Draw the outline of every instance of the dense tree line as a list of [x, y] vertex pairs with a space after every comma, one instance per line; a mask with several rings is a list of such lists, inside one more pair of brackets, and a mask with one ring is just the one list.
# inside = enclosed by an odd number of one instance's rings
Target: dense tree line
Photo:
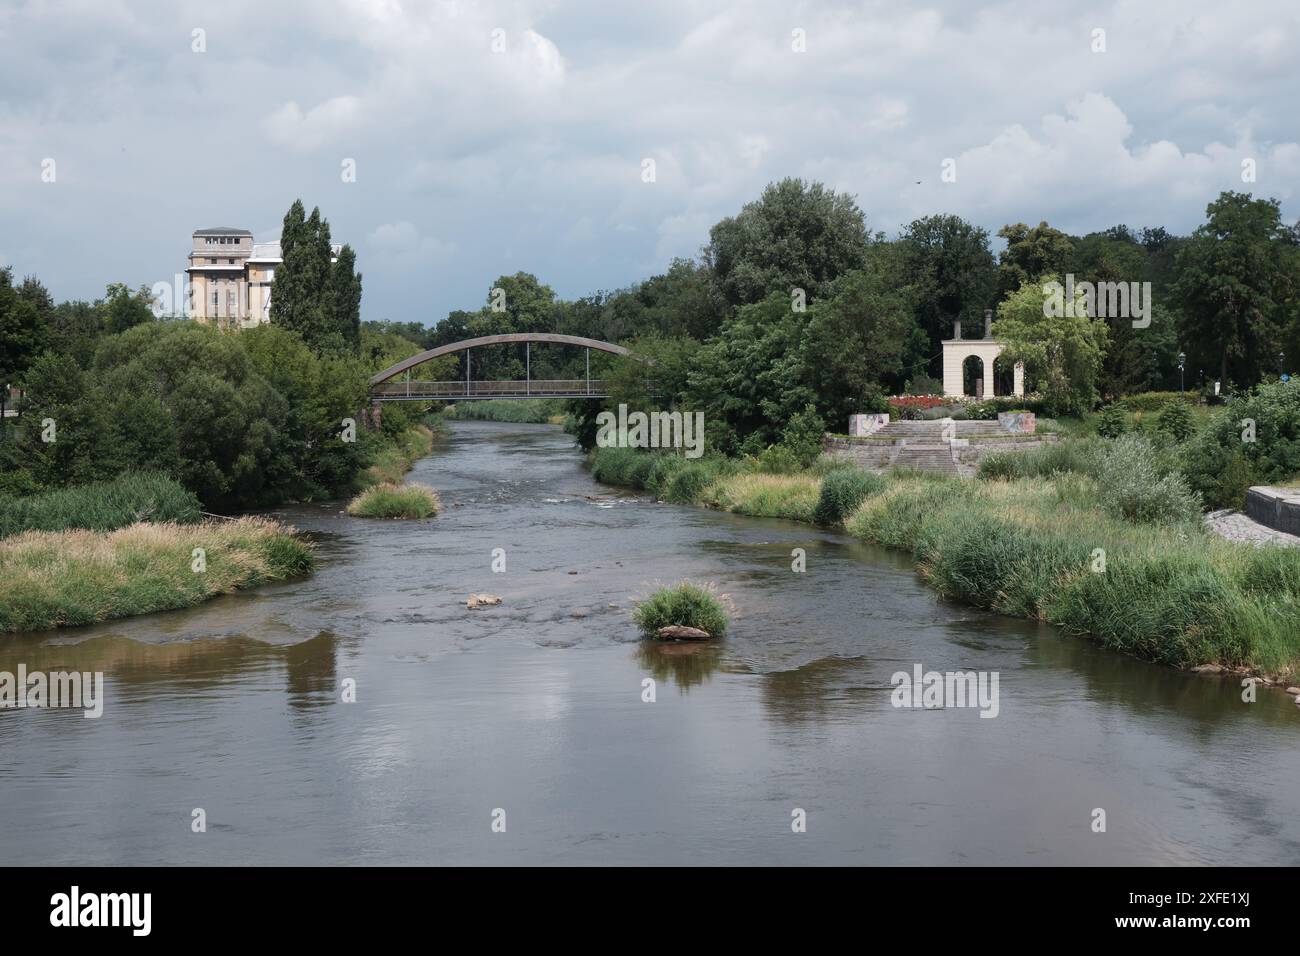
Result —
[[412, 422], [414, 413], [397, 407], [385, 414], [382, 435], [365, 430], [369, 375], [421, 350], [420, 343], [386, 329], [360, 327], [361, 281], [351, 249], [344, 245], [333, 262], [328, 224], [315, 209], [307, 218], [299, 201], [287, 214], [282, 240], [285, 262], [275, 275], [272, 324], [242, 331], [222, 331], [200, 323], [155, 318], [150, 291], [111, 284], [102, 300], [55, 303], [47, 289], [33, 276], [15, 285], [10, 269], [0, 272], [0, 382], [22, 386], [21, 419], [7, 419], [0, 430], [0, 494], [26, 495], [43, 490], [107, 479], [132, 470], [165, 472], [180, 481], [211, 510], [226, 511], [346, 493], [383, 442]]
[[[629, 344], [655, 361], [652, 389], [642, 368], [611, 368], [611, 359], [593, 356], [593, 373], [618, 380], [618, 399], [645, 405], [672, 401], [708, 412], [713, 448], [746, 452], [780, 440], [793, 415], [812, 409], [818, 418], [841, 426], [847, 413], [877, 409], [887, 393], [940, 390], [941, 345], [961, 320], [966, 337], [980, 337], [989, 311], [1028, 369], [1029, 383], [1059, 415], [1082, 412], [1107, 398], [1179, 386], [1178, 355], [1185, 352], [1188, 388], [1219, 380], [1224, 390], [1246, 387], [1277, 373], [1279, 351], [1300, 357], [1300, 226], [1285, 226], [1278, 201], [1228, 191], [1207, 206], [1205, 223], [1187, 237], [1163, 229], [1120, 226], [1076, 237], [1047, 224], [1007, 223], [996, 234], [1005, 244], [996, 254], [988, 231], [950, 214], [915, 219], [892, 238], [872, 230], [853, 199], [818, 184], [788, 179], [769, 185], [758, 199], [713, 227], [697, 261], [676, 259], [665, 272], [628, 288], [566, 301], [528, 272], [499, 277], [477, 311], [455, 311], [430, 331], [413, 324], [392, 329], [427, 348], [479, 335], [521, 331], [556, 331]], [[1042, 283], [1071, 275], [1075, 283], [1151, 283], [1151, 321], [1137, 329], [1129, 316], [1042, 321]], [[523, 377], [523, 346], [481, 350], [472, 357], [474, 378]], [[533, 377], [582, 376], [581, 356], [533, 347]], [[595, 407], [574, 405], [581, 439], [593, 435]]]
[[[348, 246], [333, 257], [328, 221], [296, 201], [285, 218], [269, 328], [224, 339], [209, 330], [154, 322], [148, 293], [111, 285], [102, 301], [55, 303], [39, 281], [0, 270], [0, 378], [29, 388], [31, 410], [52, 412], [83, 444], [30, 449], [31, 461], [9, 469], [9, 486], [90, 480], [120, 467], [154, 467], [169, 456], [206, 502], [239, 503], [329, 492], [358, 468], [358, 449], [337, 447], [337, 421], [364, 405], [366, 374], [423, 349], [472, 337], [513, 332], [560, 332], [627, 344], [654, 364], [640, 365], [593, 353], [591, 374], [611, 380], [614, 399], [642, 407], [672, 404], [706, 412], [712, 449], [748, 453], [843, 423], [851, 412], [880, 410], [889, 393], [938, 391], [941, 344], [959, 320], [970, 337], [982, 335], [986, 311], [1052, 412], [1077, 414], [1118, 395], [1179, 387], [1178, 353], [1186, 353], [1188, 388], [1217, 379], [1229, 390], [1277, 376], [1279, 352], [1300, 357], [1300, 225], [1286, 226], [1277, 201], [1227, 191], [1207, 206], [1205, 222], [1188, 236], [1122, 226], [1074, 237], [1044, 222], [1007, 224], [997, 232], [1005, 247], [995, 254], [988, 231], [951, 214], [918, 218], [893, 237], [872, 230], [853, 198], [816, 184], [786, 178], [713, 227], [698, 260], [675, 259], [665, 272], [630, 287], [566, 300], [531, 273], [499, 276], [478, 309], [454, 311], [438, 324], [360, 322], [361, 276]], [[1128, 317], [1044, 316], [1042, 284], [1071, 274], [1076, 282], [1151, 283], [1150, 323], [1137, 328]], [[523, 345], [495, 347], [447, 357], [418, 374], [443, 380], [464, 377], [466, 360], [475, 380], [524, 377]], [[581, 378], [586, 372], [581, 351], [534, 345], [529, 355], [533, 378]], [[594, 437], [595, 402], [574, 403], [575, 432], [585, 444]], [[409, 414], [395, 407], [384, 419], [399, 427]]]

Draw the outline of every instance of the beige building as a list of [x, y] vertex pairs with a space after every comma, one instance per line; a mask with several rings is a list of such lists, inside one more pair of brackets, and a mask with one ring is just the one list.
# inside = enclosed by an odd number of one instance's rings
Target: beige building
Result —
[[[941, 341], [943, 362], [943, 386], [945, 396], [960, 397], [966, 394], [965, 375], [967, 363], [971, 362], [972, 394], [978, 399], [1007, 394], [1005, 387], [999, 388], [997, 384], [999, 378], [1006, 379], [1005, 368], [996, 362], [1003, 349], [1003, 343], [992, 338], [991, 329], [992, 315], [990, 310], [985, 312], [984, 335], [983, 339], [963, 339], [960, 319], [954, 323], [954, 338]], [[1016, 362], [1011, 371], [1010, 394], [1018, 397], [1024, 395], [1024, 366]]]
[[[282, 260], [279, 242], [254, 243], [252, 233], [247, 230], [224, 227], [195, 230], [186, 273], [189, 284], [188, 316], [199, 321], [214, 322], [224, 328], [247, 328], [270, 322], [271, 288], [276, 269]], [[336, 258], [341, 244], [334, 244], [331, 249]]]

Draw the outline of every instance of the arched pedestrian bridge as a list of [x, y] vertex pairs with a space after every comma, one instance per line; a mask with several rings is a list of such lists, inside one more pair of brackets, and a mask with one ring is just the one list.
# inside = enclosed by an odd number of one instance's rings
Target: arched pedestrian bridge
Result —
[[[590, 378], [590, 351], [594, 349], [642, 361], [625, 347], [589, 338], [552, 333], [512, 333], [479, 337], [437, 347], [417, 354], [375, 374], [370, 380], [371, 395], [374, 402], [522, 398], [608, 398], [606, 382]], [[472, 350], [481, 346], [526, 343], [525, 362], [526, 378], [519, 381], [472, 381]], [[579, 347], [586, 349], [585, 378], [569, 380], [535, 380], [531, 378], [531, 347], [533, 343], [558, 344]], [[411, 380], [410, 371], [425, 362], [456, 352], [466, 352], [465, 379], [455, 381]]]

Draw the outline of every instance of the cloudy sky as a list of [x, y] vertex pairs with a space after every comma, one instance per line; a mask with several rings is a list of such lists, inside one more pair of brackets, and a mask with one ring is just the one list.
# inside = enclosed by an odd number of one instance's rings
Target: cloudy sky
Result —
[[[800, 175], [855, 194], [872, 229], [891, 233], [919, 214], [956, 212], [994, 231], [1005, 222], [1042, 220], [1078, 233], [1122, 222], [1189, 231], [1221, 189], [1240, 189], [1280, 198], [1288, 222], [1300, 217], [1300, 5], [1293, 0], [1124, 0], [1108, 3], [1014, 0], [998, 3], [685, 2], [425, 2], [421, 0], [203, 0], [0, 0], [0, 263], [40, 277], [58, 299], [97, 297], [111, 281], [153, 285], [182, 269], [194, 228], [237, 225], [272, 240], [292, 199], [322, 207], [337, 240], [353, 244], [365, 277], [364, 318], [436, 322], [451, 309], [478, 307], [498, 274], [529, 270], [567, 297], [624, 286], [699, 250], [712, 223], [736, 211], [774, 178]], [[1256, 182], [1242, 183], [1244, 159], [1254, 160]], [[944, 160], [954, 160], [955, 183], [942, 180]], [[654, 159], [654, 182], [643, 181], [646, 159]], [[342, 176], [347, 160], [355, 162], [356, 182]]]

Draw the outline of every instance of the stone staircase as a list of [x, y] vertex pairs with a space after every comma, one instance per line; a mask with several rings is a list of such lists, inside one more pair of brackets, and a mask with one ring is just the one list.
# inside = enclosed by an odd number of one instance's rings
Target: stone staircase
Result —
[[910, 441], [896, 445], [896, 450], [891, 460], [891, 467], [939, 473], [957, 477], [959, 471], [949, 444], [914, 443]]
[[[892, 421], [872, 433], [871, 437], [875, 438], [897, 440], [919, 440], [933, 442], [944, 441], [943, 422], [935, 421]], [[958, 438], [983, 437], [993, 437], [1006, 434], [1001, 428], [996, 420], [988, 421], [975, 421], [964, 420], [953, 422], [953, 434]]]

